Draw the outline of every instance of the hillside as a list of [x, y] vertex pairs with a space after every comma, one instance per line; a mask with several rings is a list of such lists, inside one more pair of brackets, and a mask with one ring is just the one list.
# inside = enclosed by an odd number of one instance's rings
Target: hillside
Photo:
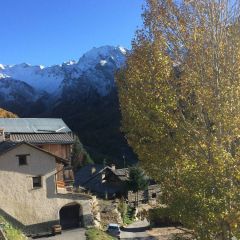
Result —
[[0, 109], [0, 117], [3, 118], [15, 118], [18, 116], [16, 115], [11, 112], [5, 110], [1, 108]]

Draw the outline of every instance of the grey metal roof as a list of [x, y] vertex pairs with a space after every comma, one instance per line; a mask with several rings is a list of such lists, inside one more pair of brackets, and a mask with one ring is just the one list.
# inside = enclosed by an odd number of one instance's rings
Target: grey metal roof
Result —
[[14, 142], [18, 142], [22, 141], [27, 142], [33, 144], [72, 144], [74, 143], [74, 139], [67, 133], [27, 133], [15, 134], [15, 133], [10, 135], [10, 140]]
[[51, 133], [55, 132], [62, 133], [71, 132], [71, 129], [69, 129], [62, 119], [54, 118], [0, 118], [0, 128], [3, 128], [6, 133]]

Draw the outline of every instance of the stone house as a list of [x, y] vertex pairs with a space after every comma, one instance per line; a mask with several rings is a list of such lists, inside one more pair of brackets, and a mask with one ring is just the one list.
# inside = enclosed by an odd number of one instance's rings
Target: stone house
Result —
[[104, 198], [111, 199], [118, 197], [127, 196], [126, 190], [127, 188], [126, 183], [127, 177], [126, 179], [125, 173], [123, 169], [117, 169], [113, 166], [111, 167], [107, 166], [105, 167], [100, 164], [88, 164], [80, 169], [76, 174], [75, 179], [75, 184], [77, 187], [79, 186], [84, 188], [100, 198]]
[[155, 203], [157, 199], [160, 195], [160, 190], [159, 186], [153, 180], [149, 181], [148, 188], [144, 191], [138, 191], [138, 197], [136, 197], [136, 194], [129, 190], [127, 185], [129, 178], [129, 168], [116, 169], [115, 165], [109, 166], [104, 167], [103, 165], [99, 164], [90, 164], [85, 166], [79, 170], [76, 174], [75, 179], [75, 185], [83, 187], [92, 193], [96, 195], [101, 198], [111, 199], [124, 197], [132, 206], [136, 201], [137, 198], [139, 203]]
[[[0, 119], [0, 128], [3, 129], [0, 133], [0, 213], [29, 233], [36, 233], [50, 230], [51, 226], [55, 224], [61, 224], [63, 228], [66, 228], [92, 225], [93, 219], [91, 209], [92, 197], [86, 194], [74, 192], [64, 183], [72, 179], [71, 172], [69, 173], [69, 160], [65, 154], [72, 143], [73, 139], [69, 133], [58, 133], [65, 135], [56, 136], [57, 132], [51, 133], [41, 133], [45, 136], [40, 136], [40, 134], [36, 129], [36, 135], [33, 133], [19, 133], [22, 139], [15, 140], [16, 133], [10, 132], [7, 124], [3, 125]], [[52, 145], [61, 145], [58, 139], [61, 139], [63, 146], [67, 144], [66, 151], [62, 156], [60, 152], [56, 152], [52, 149], [62, 149], [59, 147], [47, 149], [43, 146]], [[22, 140], [23, 136], [28, 138], [24, 140], [39, 139], [39, 141], [30, 143]], [[15, 123], [9, 127], [16, 127], [19, 131], [20, 125]], [[45, 126], [48, 132], [50, 125], [53, 129], [53, 123]], [[49, 140], [43, 141], [48, 138], [46, 134], [50, 134]], [[62, 139], [68, 139], [64, 143]], [[41, 132], [45, 129], [41, 128]]]

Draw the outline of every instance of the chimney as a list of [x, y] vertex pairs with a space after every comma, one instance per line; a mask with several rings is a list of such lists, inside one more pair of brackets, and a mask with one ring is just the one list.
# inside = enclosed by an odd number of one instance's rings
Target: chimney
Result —
[[92, 175], [96, 172], [96, 168], [93, 166], [91, 169], [91, 173]]
[[115, 164], [111, 164], [111, 168], [114, 172], [116, 169], [116, 168]]
[[4, 129], [2, 128], [0, 128], [0, 142], [6, 141], [5, 140], [5, 136]]

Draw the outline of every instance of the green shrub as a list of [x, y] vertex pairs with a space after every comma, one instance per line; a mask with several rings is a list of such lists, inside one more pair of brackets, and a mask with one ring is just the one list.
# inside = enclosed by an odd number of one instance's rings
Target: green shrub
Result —
[[170, 211], [169, 208], [157, 208], [153, 209], [150, 209], [149, 212], [149, 219], [151, 226], [163, 226], [176, 225], [180, 225], [179, 221], [172, 216]]
[[3, 227], [3, 229], [5, 233], [8, 240], [25, 240], [27, 239], [24, 235], [21, 230], [16, 228], [13, 226], [8, 222], [1, 216], [0, 217], [0, 222]]
[[107, 233], [96, 228], [89, 228], [86, 232], [85, 234], [87, 239], [88, 240], [114, 240], [117, 238], [114, 238], [107, 234]]
[[134, 208], [133, 208], [129, 206], [128, 205], [125, 201], [122, 197], [118, 205], [118, 211], [120, 212], [122, 220], [123, 220], [123, 223], [127, 225], [132, 223], [134, 220]]

